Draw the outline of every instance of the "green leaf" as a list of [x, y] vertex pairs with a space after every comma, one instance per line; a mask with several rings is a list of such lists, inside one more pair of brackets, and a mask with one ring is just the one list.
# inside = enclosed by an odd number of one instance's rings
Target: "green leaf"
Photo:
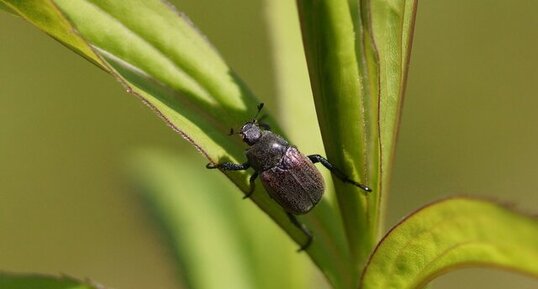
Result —
[[[305, 288], [309, 278], [305, 266], [304, 257], [295, 252], [296, 246], [257, 208], [237, 195], [236, 188], [220, 174], [213, 174], [197, 164], [197, 158], [190, 158], [184, 154], [180, 156], [154, 150], [144, 150], [136, 154], [130, 164], [131, 179], [156, 218], [181, 267], [181, 274], [188, 288], [195, 289], [226, 288], [267, 288]], [[268, 243], [272, 244], [270, 250], [266, 249]]]
[[72, 26], [64, 17], [53, 4], [52, 0], [27, 0], [23, 1], [5, 0], [0, 0], [0, 4], [6, 7], [9, 11], [17, 14], [66, 46], [89, 60], [100, 67], [104, 69], [103, 63], [95, 53], [88, 46], [85, 41], [78, 36], [74, 31]]
[[318, 119], [328, 159], [352, 178], [373, 187], [374, 193], [367, 196], [358, 188], [338, 181], [334, 182], [337, 198], [346, 232], [349, 247], [354, 264], [352, 270], [358, 273], [360, 260], [364, 260], [374, 244], [376, 230], [375, 221], [370, 215], [376, 216], [377, 212], [368, 212], [368, 202], [375, 202], [378, 195], [375, 185], [376, 170], [370, 171], [367, 158], [376, 154], [370, 150], [369, 143], [377, 138], [367, 137], [367, 133], [375, 123], [368, 122], [369, 114], [377, 112], [366, 108], [366, 94], [363, 80], [367, 77], [360, 74], [356, 52], [353, 21], [347, 0], [310, 1], [302, 0], [297, 2], [300, 16], [303, 38]]
[[89, 289], [106, 288], [100, 285], [98, 286], [91, 285], [86, 282], [82, 282], [66, 276], [59, 277], [55, 277], [40, 275], [11, 274], [7, 273], [0, 273], [0, 288], [11, 289]]
[[367, 195], [358, 188], [336, 181], [335, 186], [338, 201], [355, 269], [358, 273], [375, 243], [380, 225], [380, 215], [381, 197], [387, 190], [403, 94], [413, 26], [415, 6], [413, 0], [386, 1], [376, 0], [332, 0], [316, 1], [298, 0], [298, 7], [313, 94], [326, 152], [330, 160], [353, 178], [361, 181], [372, 188], [374, 192]]
[[[113, 75], [126, 89], [146, 104], [172, 128], [187, 140], [211, 162], [230, 161], [243, 163], [245, 146], [238, 137], [228, 137], [229, 128], [238, 126], [253, 117], [258, 101], [204, 37], [187, 19], [163, 1], [157, 0], [85, 0], [29, 1], [0, 0], [30, 22]], [[347, 260], [347, 250], [334, 235], [338, 228], [333, 219], [325, 219], [322, 213], [332, 209], [325, 199], [308, 218], [310, 228], [316, 233], [316, 240], [307, 253], [329, 278], [342, 280], [342, 267], [347, 266], [340, 260]], [[307, 240], [303, 233], [290, 223], [285, 213], [265, 192], [259, 184], [251, 199], [301, 245]], [[247, 172], [224, 172], [244, 193], [249, 189]], [[269, 117], [267, 121], [275, 131], [281, 133], [278, 125]]]
[[380, 243], [371, 257], [363, 275], [361, 285], [361, 289], [376, 288], [394, 289], [413, 288], [421, 288], [436, 276], [463, 266], [488, 266], [527, 273], [538, 278], [538, 218], [524, 215], [499, 204], [484, 200], [464, 198], [451, 198], [427, 206], [412, 214], [391, 230]]
[[16, 12], [14, 11], [10, 8], [4, 4], [0, 2], [0, 9], [12, 14], [15, 14], [16, 16]]
[[384, 200], [383, 196], [388, 194], [395, 147], [398, 131], [401, 112], [406, 84], [417, 5], [417, 0], [400, 0], [396, 1], [386, 0], [371, 0], [369, 4], [369, 15], [370, 23], [368, 28], [377, 52], [376, 61], [378, 65], [376, 81], [379, 86], [377, 90], [379, 94], [378, 103], [378, 114], [380, 157], [380, 191], [381, 197], [380, 201]]

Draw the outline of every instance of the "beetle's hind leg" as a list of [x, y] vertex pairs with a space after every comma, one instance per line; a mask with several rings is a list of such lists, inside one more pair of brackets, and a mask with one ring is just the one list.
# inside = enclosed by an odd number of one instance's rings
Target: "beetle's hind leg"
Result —
[[304, 224], [300, 223], [294, 215], [290, 213], [286, 212], [287, 215], [291, 222], [300, 230], [306, 235], [308, 239], [307, 240], [305, 244], [301, 245], [301, 247], [296, 252], [300, 252], [309, 248], [312, 243], [313, 239], [313, 235], [312, 234]]
[[250, 197], [253, 193], [255, 189], [255, 181], [258, 176], [258, 172], [256, 170], [253, 175], [249, 178], [249, 182], [250, 188], [248, 192], [247, 192], [243, 198], [244, 199], [246, 199]]
[[358, 187], [367, 192], [371, 192], [372, 191], [369, 187], [359, 183], [351, 179], [345, 174], [333, 165], [326, 159], [318, 154], [313, 154], [315, 155], [309, 155], [308, 157], [312, 162], [313, 163], [317, 163], [319, 162], [328, 169], [337, 177], [344, 182], [352, 184]]

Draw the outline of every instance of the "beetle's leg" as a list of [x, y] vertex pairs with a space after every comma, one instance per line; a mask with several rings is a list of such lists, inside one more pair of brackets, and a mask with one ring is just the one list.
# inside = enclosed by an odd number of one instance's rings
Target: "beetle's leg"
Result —
[[[219, 168], [223, 170], [234, 171], [241, 170], [245, 170], [249, 168], [250, 164], [247, 162], [240, 164], [232, 163], [228, 162], [224, 162], [224, 163], [217, 164], [209, 163], [205, 167], [209, 169], [214, 169]], [[254, 174], [250, 177], [249, 181], [250, 185], [250, 188], [243, 198], [244, 199], [245, 199], [251, 196], [254, 191], [255, 187], [255, 183], [254, 182], [258, 175], [258, 172], [254, 172]]]
[[209, 163], [206, 165], [206, 168], [211, 169], [222, 168], [220, 169], [227, 170], [235, 171], [238, 170], [245, 170], [249, 168], [250, 166], [251, 165], [247, 162], [246, 162], [242, 164], [237, 164], [228, 162], [224, 162], [224, 163], [217, 164]]
[[297, 251], [298, 252], [305, 250], [311, 245], [313, 240], [313, 236], [306, 226], [298, 221], [296, 217], [292, 214], [287, 212], [286, 213], [291, 222], [308, 237], [307, 242], [300, 247]]
[[256, 170], [253, 175], [252, 174], [250, 178], [249, 179], [250, 188], [246, 195], [242, 198], [245, 199], [246, 199], [250, 197], [253, 193], [255, 189], [255, 181], [258, 176], [258, 172]]
[[326, 159], [318, 154], [313, 154], [315, 155], [309, 155], [308, 157], [313, 163], [317, 163], [319, 162], [328, 169], [337, 177], [344, 182], [352, 184], [358, 187], [367, 192], [372, 192], [371, 188], [370, 188], [351, 179], [337, 168], [333, 165]]

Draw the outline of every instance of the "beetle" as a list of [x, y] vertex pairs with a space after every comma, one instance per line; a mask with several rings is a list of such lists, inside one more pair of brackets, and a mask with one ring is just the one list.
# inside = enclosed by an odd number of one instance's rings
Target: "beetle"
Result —
[[[321, 199], [325, 189], [325, 184], [321, 174], [314, 164], [319, 162], [333, 173], [337, 178], [346, 183], [357, 186], [366, 192], [372, 192], [370, 188], [351, 179], [322, 156], [317, 154], [305, 156], [294, 146], [289, 144], [285, 139], [271, 131], [267, 124], [260, 122], [257, 117], [265, 104], [261, 103], [257, 106], [258, 111], [252, 121], [246, 122], [238, 133], [249, 147], [245, 151], [247, 161], [239, 164], [227, 162], [217, 164], [209, 163], [205, 166], [209, 169], [219, 169], [229, 171], [245, 170], [251, 167], [254, 171], [249, 180], [250, 187], [244, 198], [250, 197], [255, 190], [255, 181], [259, 175], [261, 181], [269, 196], [283, 208], [291, 222], [307, 236], [307, 242], [300, 247], [298, 251], [306, 250], [312, 244], [313, 236], [306, 226], [297, 220], [296, 215], [305, 214], [312, 210]], [[234, 134], [231, 128], [230, 135]]]

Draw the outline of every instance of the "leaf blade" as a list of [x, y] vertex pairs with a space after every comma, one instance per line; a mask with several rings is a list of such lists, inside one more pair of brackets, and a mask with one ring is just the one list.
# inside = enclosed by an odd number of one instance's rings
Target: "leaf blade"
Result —
[[15, 13], [34, 25], [49, 35], [98, 66], [104, 68], [98, 57], [88, 46], [84, 40], [79, 37], [73, 30], [70, 24], [57, 9], [51, 0], [46, 0], [42, 1], [38, 0], [19, 1], [1, 0], [0, 1], [10, 12]]
[[[227, 161], [244, 162], [244, 145], [239, 139], [227, 135], [230, 127], [234, 127], [252, 118], [258, 101], [252, 93], [226, 64], [206, 40], [185, 17], [170, 8], [164, 1], [152, 0], [114, 1], [84, 0], [30, 1], [0, 0], [12, 7], [25, 8], [27, 20], [46, 32], [59, 23], [69, 23], [61, 31], [81, 41], [83, 48], [74, 51], [92, 60], [118, 80], [128, 92], [136, 96], [147, 105], [171, 127], [188, 141], [211, 162]], [[292, 225], [283, 211], [259, 185], [251, 199], [291, 236], [297, 243], [303, 244], [306, 239], [302, 232]], [[319, 238], [307, 252], [317, 264], [333, 264], [327, 260], [337, 260], [345, 258], [341, 250], [335, 252], [329, 248], [337, 248], [330, 238]], [[249, 189], [247, 172], [224, 172], [244, 193]], [[330, 225], [320, 219], [320, 214], [312, 213], [313, 229], [321, 232], [332, 231]], [[41, 14], [32, 12], [42, 9], [53, 11], [55, 17], [50, 21], [40, 22]], [[325, 274], [339, 275], [335, 267], [325, 265]], [[65, 44], [72, 45], [71, 40], [48, 34]], [[266, 121], [279, 133], [279, 126], [269, 117]], [[140, 25], [140, 18], [145, 19], [152, 25]]]
[[297, 1], [302, 27], [303, 39], [317, 112], [326, 152], [331, 161], [355, 179], [361, 180], [374, 190], [366, 198], [362, 191], [336, 181], [335, 186], [339, 206], [355, 268], [360, 271], [376, 241], [381, 222], [382, 196], [388, 191], [391, 168], [410, 51], [415, 8], [415, 0], [384, 1], [358, 0], [352, 1], [332, 0], [314, 1]]
[[[266, 0], [267, 13], [271, 42], [273, 46], [272, 53], [275, 66], [275, 77], [278, 88], [279, 117], [282, 121], [287, 133], [290, 142], [298, 147], [302, 153], [309, 154], [317, 153], [324, 155], [323, 145], [317, 121], [308, 75], [304, 51], [301, 41], [301, 35], [297, 7], [295, 3], [285, 0]], [[318, 265], [334, 288], [349, 288], [352, 284], [355, 273], [351, 265], [343, 228], [340, 217], [334, 208], [335, 204], [334, 192], [330, 178], [330, 172], [320, 166], [320, 171], [323, 175], [327, 183], [323, 199], [329, 201], [321, 204], [310, 213], [304, 216], [302, 220], [313, 232], [315, 240], [313, 246], [318, 242], [331, 239], [330, 243], [334, 245], [331, 253], [327, 254], [326, 263]]]
[[[375, 183], [369, 183], [375, 180], [368, 168], [367, 160], [371, 154], [366, 134], [370, 110], [366, 109], [365, 101], [368, 96], [364, 86], [364, 77], [359, 69], [359, 60], [356, 54], [354, 25], [348, 1], [342, 0], [316, 1], [308, 1], [298, 0], [297, 4], [300, 17], [304, 45], [319, 124], [327, 157], [333, 164], [352, 178], [366, 183], [376, 191]], [[376, 230], [374, 218], [377, 212], [368, 210], [369, 202], [375, 202], [377, 192], [368, 196], [359, 188], [335, 180], [334, 185], [342, 219], [353, 264], [353, 270], [359, 272], [363, 262], [374, 245]]]
[[390, 188], [390, 180], [393, 160], [405, 90], [412, 43], [417, 4], [417, 0], [401, 0], [395, 1], [381, 0], [379, 1], [368, 1], [369, 23], [368, 29], [374, 43], [377, 56], [378, 68], [376, 79], [378, 80], [378, 115], [379, 137], [380, 192], [381, 196], [379, 206], [384, 206], [383, 200]]
[[464, 198], [451, 198], [430, 205], [414, 213], [391, 230], [380, 243], [371, 257], [361, 279], [361, 288], [387, 288], [391, 289], [410, 288], [421, 288], [438, 275], [461, 266], [478, 264], [511, 269], [538, 277], [538, 218], [523, 215], [498, 204], [484, 200]]

